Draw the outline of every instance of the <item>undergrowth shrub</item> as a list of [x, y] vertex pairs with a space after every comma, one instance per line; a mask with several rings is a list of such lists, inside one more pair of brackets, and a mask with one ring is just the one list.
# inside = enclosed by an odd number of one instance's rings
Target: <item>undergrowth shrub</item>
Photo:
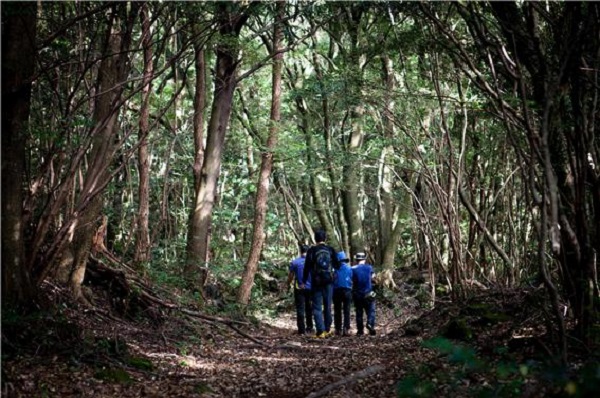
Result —
[[444, 396], [463, 396], [484, 398], [493, 397], [537, 396], [562, 397], [584, 398], [595, 397], [600, 390], [600, 362], [593, 361], [566, 368], [555, 361], [549, 360], [545, 362], [531, 361], [519, 363], [500, 347], [496, 353], [501, 357], [500, 361], [492, 362], [480, 357], [474, 348], [467, 345], [459, 344], [442, 337], [435, 337], [422, 343], [423, 347], [437, 351], [447, 360], [448, 364], [423, 365], [399, 381], [396, 386], [397, 396], [405, 398]]

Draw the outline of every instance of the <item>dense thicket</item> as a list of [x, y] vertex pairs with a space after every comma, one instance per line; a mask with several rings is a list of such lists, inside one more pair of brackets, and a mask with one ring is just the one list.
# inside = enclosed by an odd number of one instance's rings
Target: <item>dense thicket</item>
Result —
[[333, 245], [350, 253], [366, 250], [378, 269], [382, 283], [393, 293], [393, 271], [414, 267], [430, 280], [432, 305], [438, 294], [450, 294], [455, 301], [469, 297], [473, 288], [510, 288], [542, 283], [547, 289], [559, 352], [566, 356], [565, 314], [576, 323], [575, 331], [587, 346], [597, 343], [600, 302], [597, 258], [600, 247], [600, 147], [597, 127], [600, 55], [600, 6], [596, 3], [458, 3], [338, 2], [316, 3], [219, 2], [67, 2], [9, 3], [2, 5], [2, 305], [12, 311], [35, 301], [36, 289], [48, 278], [69, 285], [76, 298], [85, 301], [81, 286], [90, 257], [104, 256], [114, 262], [130, 264], [143, 277], [201, 292], [208, 280], [218, 280], [243, 304], [259, 301], [261, 285], [254, 273], [281, 275], [300, 243], [310, 243], [314, 226], [324, 227]]

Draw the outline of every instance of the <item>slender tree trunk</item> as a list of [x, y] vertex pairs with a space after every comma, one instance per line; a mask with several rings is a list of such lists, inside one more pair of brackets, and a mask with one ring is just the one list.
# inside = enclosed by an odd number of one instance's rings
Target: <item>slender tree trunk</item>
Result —
[[[402, 230], [399, 224], [397, 215], [400, 211], [397, 207], [393, 197], [394, 184], [395, 180], [393, 168], [391, 164], [394, 160], [394, 145], [388, 144], [382, 150], [379, 169], [379, 199], [378, 203], [379, 223], [379, 236], [378, 259], [383, 269], [393, 269], [394, 265], [396, 250], [398, 247], [400, 235]], [[396, 87], [392, 62], [385, 53], [381, 58], [382, 66], [382, 79], [385, 87], [383, 117], [384, 134], [385, 140], [392, 140], [395, 134], [393, 120], [394, 110], [394, 102], [391, 97], [391, 93], [395, 92]], [[405, 193], [405, 198], [410, 199], [409, 195]], [[409, 209], [410, 205], [404, 208]]]
[[353, 103], [350, 108], [351, 134], [346, 146], [346, 156], [343, 167], [343, 181], [342, 202], [348, 229], [350, 252], [354, 253], [365, 250], [365, 246], [360, 209], [360, 173], [362, 168], [361, 151], [364, 138], [363, 122], [364, 106], [361, 101], [363, 80], [363, 70], [364, 56], [360, 50], [360, 23], [362, 15], [360, 6], [350, 6], [347, 10], [348, 31], [350, 35], [351, 45], [349, 56], [347, 60], [351, 71], [349, 76], [352, 80], [350, 84], [351, 90], [350, 96]]
[[120, 3], [115, 5], [112, 24], [108, 28], [108, 36], [106, 52], [106, 56], [102, 61], [99, 71], [97, 96], [95, 101], [93, 119], [101, 128], [94, 130], [88, 168], [85, 174], [82, 190], [79, 199], [79, 206], [85, 210], [76, 215], [72, 228], [74, 232], [71, 246], [74, 260], [69, 280], [69, 285], [74, 297], [85, 302], [81, 289], [87, 262], [92, 245], [93, 237], [96, 231], [103, 206], [103, 197], [102, 192], [110, 177], [109, 167], [114, 159], [115, 151], [115, 134], [117, 134], [119, 109], [114, 107], [121, 97], [124, 87], [122, 83], [127, 75], [128, 64], [127, 59], [127, 51], [129, 47], [132, 22], [136, 12], [134, 7], [125, 25], [127, 30], [120, 30], [120, 20], [122, 16], [127, 15], [125, 9], [128, 4]]
[[264, 227], [269, 189], [269, 181], [273, 164], [273, 152], [277, 143], [281, 104], [281, 88], [283, 55], [280, 51], [283, 29], [282, 24], [286, 2], [280, 1], [276, 5], [276, 17], [274, 26], [272, 51], [274, 55], [273, 60], [272, 83], [272, 94], [269, 133], [267, 144], [262, 156], [259, 178], [255, 202], [255, 210], [253, 235], [251, 247], [238, 295], [238, 302], [244, 305], [248, 304], [257, 268], [265, 237]]
[[138, 190], [139, 204], [137, 220], [135, 258], [136, 267], [140, 270], [144, 270], [144, 264], [150, 260], [149, 210], [149, 193], [150, 189], [149, 185], [150, 171], [148, 148], [150, 102], [150, 97], [152, 89], [153, 71], [152, 46], [150, 24], [148, 13], [148, 4], [143, 2], [140, 14], [142, 26], [142, 40], [144, 63], [142, 95], [142, 103], [140, 111], [139, 130], [138, 165], [139, 181], [139, 186]]
[[[519, 68], [524, 67], [532, 78], [526, 82], [520, 73], [520, 87], [532, 86], [533, 97], [527, 99], [525, 89], [521, 93], [522, 106], [526, 115], [536, 119], [540, 131], [532, 131], [531, 124], [526, 125], [529, 134], [531, 151], [540, 155], [538, 163], [544, 174], [540, 177], [547, 200], [542, 207], [544, 211], [540, 236], [540, 252], [549, 243], [552, 252], [561, 269], [562, 289], [573, 308], [577, 321], [577, 329], [586, 344], [598, 343], [594, 330], [600, 322], [600, 306], [593, 274], [597, 266], [596, 256], [600, 251], [599, 216], [597, 199], [600, 192], [596, 167], [600, 155], [596, 144], [597, 132], [593, 128], [598, 112], [598, 66], [600, 62], [598, 17], [600, 13], [600, 6], [593, 2], [587, 3], [564, 3], [553, 15], [552, 26], [559, 26], [560, 35], [547, 35], [548, 43], [542, 43], [540, 39], [548, 25], [540, 23], [539, 12], [531, 3], [524, 10], [512, 4], [489, 4], [516, 59]], [[564, 362], [567, 358], [564, 320], [558, 304], [558, 292], [545, 261], [540, 257], [540, 271], [552, 302], [560, 339], [560, 349]], [[537, 104], [537, 111], [531, 112], [528, 103], [532, 100]]]
[[[115, 175], [113, 179], [114, 188], [112, 192], [111, 205], [110, 204], [111, 212], [109, 215], [106, 237], [106, 246], [108, 251], [113, 252], [115, 249], [115, 243], [123, 228], [123, 200], [127, 187], [127, 170], [124, 168]], [[117, 157], [117, 163], [122, 164], [125, 162], [125, 158], [122, 154]], [[122, 252], [126, 252], [126, 247], [122, 247]]]
[[[321, 228], [325, 230], [331, 244], [335, 247], [342, 247], [342, 242], [338, 240], [335, 228], [329, 215], [327, 209], [331, 207], [326, 204], [326, 200], [323, 195], [323, 190], [320, 183], [318, 171], [312, 171], [306, 180], [313, 206], [313, 210], [316, 215], [320, 225], [311, 226], [307, 229], [311, 237], [315, 228]], [[294, 100], [299, 116], [299, 121], [298, 128], [304, 133], [306, 149], [306, 164], [315, 165], [319, 164], [320, 160], [316, 154], [321, 151], [315, 142], [311, 126], [308, 108], [305, 98], [300, 95], [295, 95]], [[327, 112], [327, 102], [326, 95], [322, 95], [322, 109], [324, 138], [326, 146], [325, 157], [329, 176], [333, 182], [333, 171], [331, 166], [330, 147], [329, 118]], [[313, 65], [322, 90], [324, 91], [322, 80], [323, 78], [316, 52], [313, 52]], [[299, 77], [288, 70], [289, 84], [292, 90], [298, 89], [301, 84], [301, 77]], [[298, 69], [302, 67], [296, 65], [293, 69]]]
[[296, 217], [296, 222], [293, 221], [292, 213], [292, 209], [289, 209], [289, 224], [296, 238], [297, 242], [303, 243], [307, 243], [307, 238], [313, 235], [313, 228], [306, 213], [299, 202], [303, 198], [297, 198], [289, 185], [283, 178], [275, 178], [274, 183], [282, 193], [287, 207], [293, 207]]
[[[313, 205], [314, 210], [321, 226], [312, 226], [310, 229], [311, 236], [315, 227], [320, 227], [325, 230], [330, 241], [335, 245], [338, 241], [335, 233], [335, 229], [327, 212], [328, 207], [323, 196], [321, 184], [320, 184], [318, 172], [314, 172], [310, 174], [307, 182]], [[311, 165], [318, 164], [318, 160], [315, 154], [318, 152], [311, 132], [308, 113], [304, 99], [298, 96], [296, 99], [296, 104], [300, 117], [300, 130], [304, 133], [306, 146], [306, 162]]]
[[25, 144], [30, 107], [31, 91], [31, 81], [34, 70], [36, 55], [36, 3], [9, 3], [2, 4], [2, 143], [1, 153], [2, 187], [1, 201], [2, 235], [1, 263], [2, 271], [2, 307], [18, 309], [27, 307], [35, 293], [29, 270], [26, 266], [24, 250], [23, 197], [23, 176], [25, 160]]
[[[201, 185], [201, 172], [204, 156], [204, 114], [206, 99], [206, 78], [205, 51], [203, 43], [197, 42], [194, 47], [195, 54], [196, 80], [194, 102], [194, 120], [193, 124], [194, 134], [194, 163], [193, 167], [194, 175], [194, 203], [198, 203], [199, 189]], [[203, 250], [203, 246], [200, 239], [202, 225], [200, 221], [200, 212], [198, 206], [192, 206], [190, 210], [186, 252], [186, 262], [184, 268], [184, 275], [190, 287], [197, 286], [200, 290], [204, 286], [207, 275], [204, 266], [207, 260], [207, 251]]]
[[[346, 250], [348, 246], [347, 229], [343, 213], [343, 206], [334, 206], [338, 220], [339, 240], [334, 226], [326, 210], [329, 206], [326, 207], [318, 177], [312, 174], [310, 181], [311, 191], [313, 200], [321, 225], [326, 231], [330, 244], [334, 247]], [[324, 94], [326, 91], [322, 69], [317, 56], [317, 52], [314, 51], [312, 57], [316, 76], [323, 94], [321, 96], [321, 110], [323, 135], [325, 143], [326, 168], [331, 182], [331, 193], [332, 201], [337, 201], [339, 196], [339, 191], [333, 182], [336, 181], [336, 172], [333, 166], [332, 151], [331, 125], [328, 96]], [[307, 135], [307, 145], [313, 160], [308, 159], [308, 164], [315, 164], [311, 162], [316, 160], [312, 154], [315, 149], [315, 145], [311, 135]], [[308, 113], [304, 104], [304, 111], [303, 116], [306, 121], [306, 125], [305, 134], [312, 134], [308, 129]]]
[[[196, 233], [192, 237], [198, 242], [194, 244], [194, 258], [202, 260], [207, 258], [209, 250], [208, 242], [211, 233], [212, 215], [221, 165], [221, 160], [224, 147], [224, 141], [230, 118], [234, 90], [236, 85], [236, 74], [238, 63], [238, 39], [239, 33], [248, 16], [230, 11], [230, 5], [226, 3], [217, 3], [216, 21], [220, 29], [222, 39], [216, 48], [215, 83], [213, 101], [208, 127], [206, 144], [196, 200], [194, 206], [194, 210], [197, 214]], [[200, 290], [203, 286], [195, 286]]]

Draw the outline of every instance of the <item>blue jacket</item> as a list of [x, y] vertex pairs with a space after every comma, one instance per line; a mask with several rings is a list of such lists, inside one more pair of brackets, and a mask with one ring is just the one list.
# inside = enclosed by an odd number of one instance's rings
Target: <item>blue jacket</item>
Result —
[[334, 271], [334, 289], [339, 288], [348, 288], [348, 289], [352, 288], [352, 268], [346, 263], [342, 263], [339, 269]]
[[[291, 262], [289, 267], [289, 271], [294, 273], [295, 278], [294, 287], [299, 290], [299, 286], [302, 282], [305, 263], [305, 257], [302, 256], [295, 259]], [[311, 290], [311, 280], [310, 275], [305, 284], [305, 289]]]
[[372, 291], [372, 282], [373, 270], [372, 265], [364, 263], [366, 264], [359, 264], [352, 267], [353, 293], [354, 294], [360, 297], [365, 297], [363, 296]]

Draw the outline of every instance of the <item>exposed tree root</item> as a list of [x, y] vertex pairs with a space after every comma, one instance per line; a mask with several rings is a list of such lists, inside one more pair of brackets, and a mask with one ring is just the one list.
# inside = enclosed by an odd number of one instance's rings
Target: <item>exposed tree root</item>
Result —
[[332, 391], [335, 390], [344, 385], [353, 383], [360, 379], [364, 378], [384, 370], [384, 366], [377, 364], [368, 367], [360, 371], [354, 373], [336, 382], [330, 384], [317, 391], [311, 393], [305, 398], [315, 398], [323, 396]]
[[[239, 329], [236, 325], [246, 325], [250, 323], [231, 319], [204, 314], [200, 312], [188, 309], [166, 301], [156, 296], [152, 289], [140, 279], [127, 275], [126, 272], [109, 267], [97, 259], [92, 257], [87, 266], [85, 282], [91, 284], [105, 287], [109, 294], [114, 308], [123, 316], [131, 316], [141, 310], [154, 319], [163, 318], [158, 309], [167, 309], [177, 311], [192, 317], [223, 324], [227, 326], [243, 337], [265, 348], [269, 348], [271, 346], [251, 336]], [[115, 258], [110, 260], [121, 264]]]

